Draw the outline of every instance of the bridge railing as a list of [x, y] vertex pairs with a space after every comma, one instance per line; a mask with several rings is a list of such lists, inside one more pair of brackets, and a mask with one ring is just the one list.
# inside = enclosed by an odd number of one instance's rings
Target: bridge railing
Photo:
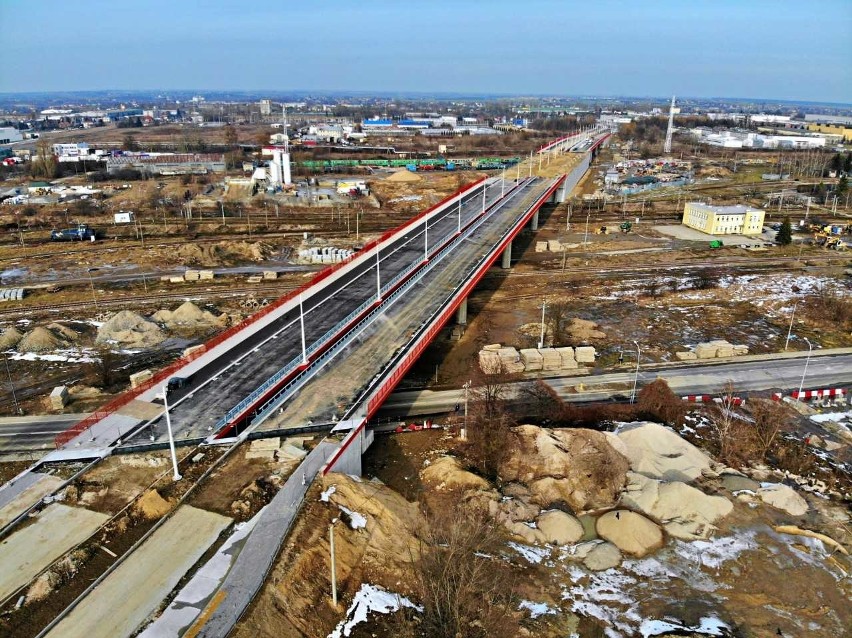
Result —
[[[408, 286], [399, 286], [416, 270], [423, 267], [425, 261], [415, 260], [408, 267], [393, 278], [382, 290], [382, 302], [375, 298], [368, 299], [313, 343], [305, 352], [307, 359], [312, 365], [327, 359], [329, 355], [339, 351], [337, 344], [314, 360], [313, 355], [329, 346], [335, 336], [354, 329], [368, 321], [389, 301], [399, 296]], [[300, 367], [305, 364], [304, 356], [297, 356], [230, 410], [214, 425], [214, 430], [218, 432], [244, 415], [251, 407], [264, 400], [264, 396], [270, 394], [271, 390], [282, 383]], [[265, 404], [258, 409], [253, 421], [263, 420], [274, 407], [276, 403], [304, 378], [301, 372], [263, 402]], [[429, 253], [430, 258], [443, 256], [452, 246], [452, 239], [458, 236], [458, 231], [447, 234], [435, 242], [436, 252]], [[466, 222], [462, 229], [467, 229], [489, 212], [500, 199], [485, 208], [485, 213], [481, 213]], [[359, 320], [358, 318], [368, 311], [371, 306], [376, 307]], [[515, 185], [509, 192], [509, 194], [521, 186]], [[408, 282], [414, 283], [416, 279]]]
[[156, 386], [165, 382], [189, 364], [257, 322], [307, 290], [321, 282], [414, 223], [445, 205], [456, 197], [462, 197], [488, 179], [483, 177], [467, 185], [400, 225], [383, 233], [378, 239], [369, 242], [360, 250], [341, 262], [324, 268], [306, 283], [287, 293], [269, 305], [205, 342], [202, 347], [183, 357], [157, 372], [152, 378], [136, 387], [126, 391], [100, 407], [94, 412], [56, 436], [54, 440], [56, 447], [60, 447], [84, 432], [93, 425], [119, 410], [145, 392]]

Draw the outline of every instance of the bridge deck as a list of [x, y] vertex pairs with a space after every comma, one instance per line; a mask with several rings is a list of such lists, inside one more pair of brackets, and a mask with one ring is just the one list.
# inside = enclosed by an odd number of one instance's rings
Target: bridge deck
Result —
[[283, 411], [263, 423], [259, 429], [264, 430], [306, 426], [310, 420], [316, 423], [336, 421], [350, 406], [357, 395], [387, 364], [395, 352], [405, 346], [411, 334], [438, 310], [484, 254], [496, 244], [506, 230], [549, 186], [551, 182], [533, 179], [506, 198], [505, 202], [492, 212], [437, 263], [431, 264], [430, 270], [406, 292], [404, 298], [392, 305], [360, 333], [356, 340], [314, 376], [310, 382], [290, 401], [284, 405]]

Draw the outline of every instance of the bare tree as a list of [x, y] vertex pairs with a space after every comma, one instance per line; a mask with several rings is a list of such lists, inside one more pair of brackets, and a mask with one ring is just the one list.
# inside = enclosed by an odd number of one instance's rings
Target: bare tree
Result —
[[483, 372], [477, 368], [473, 376], [473, 386], [470, 391], [468, 437], [468, 444], [465, 449], [467, 460], [483, 474], [491, 478], [496, 477], [498, 468], [505, 455], [510, 429], [514, 424], [514, 420], [509, 410], [508, 401], [511, 390], [510, 384], [518, 376], [507, 372], [502, 364], [497, 371], [489, 373]]
[[736, 461], [738, 444], [737, 438], [739, 421], [734, 413], [733, 398], [735, 394], [735, 388], [732, 381], [728, 381], [719, 394], [721, 401], [710, 408], [709, 418], [718, 448], [720, 460], [731, 465]]
[[519, 625], [512, 613], [516, 606], [511, 568], [503, 561], [490, 557], [497, 553], [503, 542], [499, 529], [482, 509], [467, 503], [427, 513], [427, 531], [424, 536], [416, 571], [418, 597], [425, 609], [420, 620], [420, 634], [437, 638], [510, 638], [518, 635]]
[[659, 378], [643, 387], [638, 396], [638, 405], [640, 413], [646, 417], [672, 425], [681, 425], [685, 412], [682, 400], [672, 392], [665, 380]]
[[754, 421], [751, 430], [755, 445], [756, 452], [761, 460], [765, 460], [768, 453], [777, 441], [780, 433], [789, 427], [791, 420], [787, 409], [780, 403], [766, 399], [751, 399], [748, 406]]
[[572, 305], [567, 299], [557, 299], [548, 302], [546, 309], [546, 323], [549, 323], [552, 331], [553, 345], [564, 343], [568, 340], [568, 329], [570, 325], [570, 317]]

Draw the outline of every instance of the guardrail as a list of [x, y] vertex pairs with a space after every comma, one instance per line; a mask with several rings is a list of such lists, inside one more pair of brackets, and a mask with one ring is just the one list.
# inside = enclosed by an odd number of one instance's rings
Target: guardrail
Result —
[[[504, 234], [501, 239], [482, 261], [473, 267], [470, 276], [448, 296], [449, 304], [444, 306], [443, 314], [430, 319], [431, 327], [423, 334], [415, 338], [416, 342], [411, 349], [407, 351], [406, 358], [399, 363], [391, 374], [367, 401], [367, 417], [372, 416], [403, 377], [414, 362], [437, 334], [464, 298], [477, 283], [523, 226], [559, 187], [565, 179], [564, 175], [555, 181], [553, 185], [526, 210]], [[443, 312], [439, 309], [437, 313]]]
[[[420, 279], [413, 272], [424, 267], [425, 262], [417, 259], [382, 288], [382, 299], [369, 299], [329, 330], [306, 351], [311, 367], [329, 358], [339, 351], [339, 343], [323, 353], [336, 335], [351, 331], [371, 318], [381, 309], [385, 307], [412, 283]], [[281, 402], [281, 397], [289, 394], [305, 379], [306, 363], [302, 356], [297, 356], [223, 416], [214, 427], [215, 432], [214, 437], [224, 428], [246, 414], [253, 406], [263, 403], [252, 420], [252, 425], [263, 420]], [[479, 221], [488, 216], [493, 209], [527, 182], [524, 181], [514, 185], [504, 197], [493, 202], [481, 213], [476, 215], [466, 222], [461, 231], [455, 231], [447, 234], [435, 243], [436, 247], [427, 256], [430, 260], [441, 256], [452, 247], [454, 239], [459, 237]], [[286, 383], [279, 391], [273, 390]], [[319, 356], [311, 357], [319, 352]], [[388, 291], [393, 291], [388, 297]]]
[[350, 418], [353, 412], [366, 402], [366, 413], [360, 424], [346, 435], [337, 452], [322, 470], [323, 475], [333, 470], [335, 462], [343, 455], [351, 444], [358, 439], [367, 421], [378, 409], [423, 351], [434, 338], [462, 301], [496, 260], [508, 244], [533, 215], [564, 182], [566, 176], [562, 176], [541, 196], [534, 201], [516, 220], [502, 236], [485, 258], [471, 269], [471, 276], [467, 278], [449, 294], [446, 301], [425, 321], [409, 343], [413, 345], [408, 349], [402, 348], [400, 358], [391, 361], [384, 370], [393, 370], [381, 383], [379, 387], [374, 389], [368, 388], [343, 418]]
[[302, 293], [324, 280], [389, 239], [457, 197], [461, 197], [484, 182], [488, 178], [482, 178], [467, 185], [400, 225], [383, 233], [379, 238], [367, 243], [362, 249], [343, 261], [329, 266], [318, 273], [303, 285], [287, 293], [269, 305], [207, 341], [200, 348], [188, 355], [180, 358], [158, 372], [149, 380], [132, 389], [125, 392], [100, 407], [87, 417], [56, 436], [54, 442], [57, 448], [67, 443], [88, 429], [93, 425], [114, 413], [154, 386], [161, 384], [189, 364], [276, 310]]

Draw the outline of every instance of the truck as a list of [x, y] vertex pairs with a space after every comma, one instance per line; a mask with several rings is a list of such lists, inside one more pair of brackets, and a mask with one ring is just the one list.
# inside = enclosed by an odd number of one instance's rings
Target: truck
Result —
[[75, 228], [71, 228], [51, 231], [51, 241], [84, 241], [88, 240], [93, 241], [96, 239], [96, 231], [85, 224], [78, 224]]

